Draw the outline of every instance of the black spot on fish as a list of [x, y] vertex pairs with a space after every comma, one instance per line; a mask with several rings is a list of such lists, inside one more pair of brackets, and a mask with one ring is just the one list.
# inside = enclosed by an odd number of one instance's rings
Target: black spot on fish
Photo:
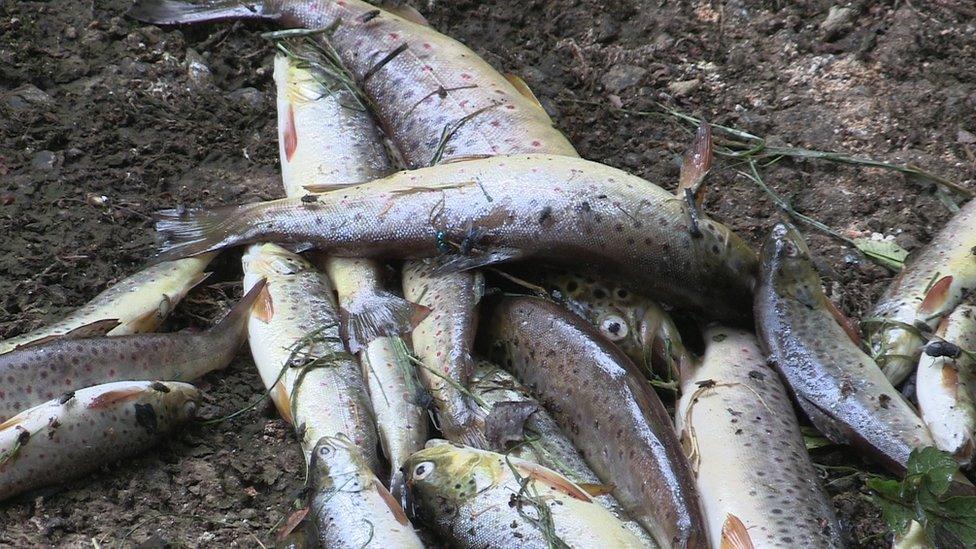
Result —
[[137, 424], [145, 428], [150, 435], [157, 433], [158, 426], [157, 415], [152, 405], [148, 404], [135, 404], [135, 416]]
[[150, 386], [153, 390], [163, 393], [170, 393], [170, 388], [164, 384], [158, 381], [154, 381]]
[[69, 401], [75, 396], [75, 392], [74, 391], [70, 391], [61, 395], [59, 399], [59, 404], [63, 405]]
[[359, 18], [361, 23], [366, 23], [376, 18], [381, 14], [381, 10], [377, 9], [365, 13]]
[[552, 215], [553, 210], [551, 206], [545, 206], [540, 212], [538, 219], [538, 223], [541, 225], [546, 225], [548, 221], [550, 225], [553, 220]]
[[879, 395], [879, 404], [882, 408], [887, 409], [891, 400], [890, 396], [886, 394], [883, 394]]
[[748, 376], [752, 379], [760, 380], [764, 380], [765, 378], [765, 374], [761, 372], [755, 370], [751, 370], [748, 374]]

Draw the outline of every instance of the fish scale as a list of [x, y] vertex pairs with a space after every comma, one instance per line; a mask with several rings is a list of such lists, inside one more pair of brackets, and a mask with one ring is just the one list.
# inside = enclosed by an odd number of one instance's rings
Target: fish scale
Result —
[[776, 372], [768, 366], [755, 338], [750, 332], [713, 326], [705, 331], [706, 351], [700, 366], [684, 372], [681, 397], [676, 407], [675, 419], [683, 447], [694, 469], [711, 538], [724, 547], [843, 547], [841, 532], [831, 504], [818, 481], [818, 475], [810, 459], [788, 395]]
[[106, 382], [144, 379], [193, 380], [211, 371], [227, 366], [237, 353], [246, 336], [245, 325], [247, 314], [257, 295], [259, 289], [244, 296], [220, 322], [208, 330], [197, 332], [187, 330], [175, 333], [147, 334], [72, 339], [64, 338], [22, 348], [0, 355], [0, 422], [27, 408], [53, 398], [62, 393]]
[[0, 501], [28, 490], [61, 483], [96, 470], [113, 461], [130, 456], [146, 448], [179, 425], [194, 417], [201, 395], [192, 385], [174, 382], [127, 381], [104, 384], [78, 390], [25, 411], [0, 424]]

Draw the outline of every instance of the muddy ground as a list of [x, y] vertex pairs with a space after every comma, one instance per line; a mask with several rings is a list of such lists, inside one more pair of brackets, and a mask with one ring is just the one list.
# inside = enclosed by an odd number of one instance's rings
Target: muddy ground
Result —
[[[417, 6], [436, 28], [463, 41], [497, 67], [523, 76], [584, 157], [623, 168], [671, 188], [688, 132], [669, 118], [654, 114], [656, 101], [761, 135], [775, 143], [846, 152], [894, 162], [909, 162], [971, 188], [976, 188], [976, 12], [966, 0], [849, 2], [839, 25], [822, 28], [832, 2], [726, 1], [679, 2], [568, 0], [437, 0]], [[140, 266], [155, 250], [150, 217], [153, 210], [178, 204], [213, 205], [276, 197], [279, 191], [270, 45], [258, 36], [262, 24], [236, 24], [177, 30], [145, 26], [124, 17], [127, 0], [0, 1], [0, 338], [12, 336], [57, 318]], [[288, 427], [265, 404], [216, 426], [196, 427], [143, 457], [106, 465], [96, 474], [59, 488], [0, 505], [0, 546], [268, 545], [299, 492], [304, 474], [300, 454]], [[884, 234], [910, 250], [926, 243], [950, 215], [930, 186], [892, 172], [817, 162], [784, 160], [762, 172], [767, 182], [801, 211], [848, 235]], [[860, 317], [888, 283], [891, 274], [825, 234], [805, 228], [832, 296], [851, 317]], [[773, 204], [728, 161], [719, 161], [706, 208], [756, 244], [779, 216]], [[859, 478], [831, 471], [829, 488], [853, 546], [884, 546], [885, 530], [872, 506], [865, 502]], [[206, 417], [216, 417], [245, 407], [260, 395], [261, 385], [246, 349], [228, 369], [200, 382], [207, 395]], [[193, 292], [166, 328], [204, 325], [239, 294], [237, 256], [221, 259], [211, 286]], [[863, 465], [840, 451], [816, 454], [819, 463]]]

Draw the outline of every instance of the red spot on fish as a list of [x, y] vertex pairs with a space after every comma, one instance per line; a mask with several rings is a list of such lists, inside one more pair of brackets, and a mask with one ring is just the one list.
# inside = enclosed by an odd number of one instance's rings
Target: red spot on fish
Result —
[[424, 44], [423, 42], [423, 48], [426, 49], [430, 49], [432, 48], [431, 44], [425, 42]]
[[48, 392], [45, 396], [45, 398], [49, 399], [53, 399], [54, 397], [54, 393], [52, 392]]
[[289, 103], [287, 118], [286, 116], [283, 132], [283, 141], [285, 149], [286, 160], [291, 161], [292, 158], [297, 148], [297, 133], [295, 125], [293, 105]]
[[539, 147], [541, 146], [541, 142], [537, 140], [535, 140], [531, 142], [531, 145], [534, 147]]
[[473, 77], [470, 74], [466, 73], [462, 73], [461, 72], [460, 77], [465, 80], [469, 80]]
[[64, 382], [66, 386], [70, 386], [72, 384], [72, 380], [70, 378], [66, 378]]
[[6, 398], [6, 395], [4, 391], [0, 390], [0, 400], [2, 400]]
[[31, 395], [33, 390], [31, 386], [27, 386], [25, 390], [26, 393]]
[[500, 123], [498, 120], [494, 120], [489, 124], [493, 127], [500, 127], [501, 124]]
[[396, 33], [389, 33], [388, 36], [391, 40], [397, 40], [399, 37], [400, 36]]
[[467, 106], [469, 102], [468, 100], [462, 100], [459, 104], [462, 108]]
[[508, 110], [514, 110], [516, 106], [508, 104], [510, 105], [507, 105], [504, 107]]
[[432, 72], [432, 66], [428, 65], [424, 65], [423, 70], [428, 72]]
[[111, 377], [115, 377], [116, 375], [116, 371], [113, 369], [112, 368], [109, 372], [109, 376]]

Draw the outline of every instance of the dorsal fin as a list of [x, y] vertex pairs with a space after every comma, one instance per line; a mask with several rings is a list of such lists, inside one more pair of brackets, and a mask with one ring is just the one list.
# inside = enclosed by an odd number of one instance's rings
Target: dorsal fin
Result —
[[534, 481], [539, 482], [573, 498], [586, 502], [591, 502], [592, 498], [587, 493], [567, 479], [556, 472], [531, 462], [520, 462], [514, 466], [520, 472]]
[[407, 4], [403, 4], [398, 6], [388, 5], [390, 6], [383, 6], [384, 10], [410, 22], [427, 27], [431, 27], [428, 21], [418, 10]]
[[753, 549], [754, 545], [743, 522], [734, 515], [728, 514], [722, 528], [720, 545], [721, 549]]
[[545, 114], [546, 117], [551, 123], [552, 121], [537, 97], [525, 81], [520, 77], [514, 74], [506, 73], [504, 76], [513, 87], [523, 96], [528, 99]]
[[78, 327], [62, 334], [51, 334], [19, 345], [14, 349], [21, 349], [47, 343], [61, 339], [78, 339], [82, 338], [103, 336], [120, 325], [119, 319], [101, 319]]

